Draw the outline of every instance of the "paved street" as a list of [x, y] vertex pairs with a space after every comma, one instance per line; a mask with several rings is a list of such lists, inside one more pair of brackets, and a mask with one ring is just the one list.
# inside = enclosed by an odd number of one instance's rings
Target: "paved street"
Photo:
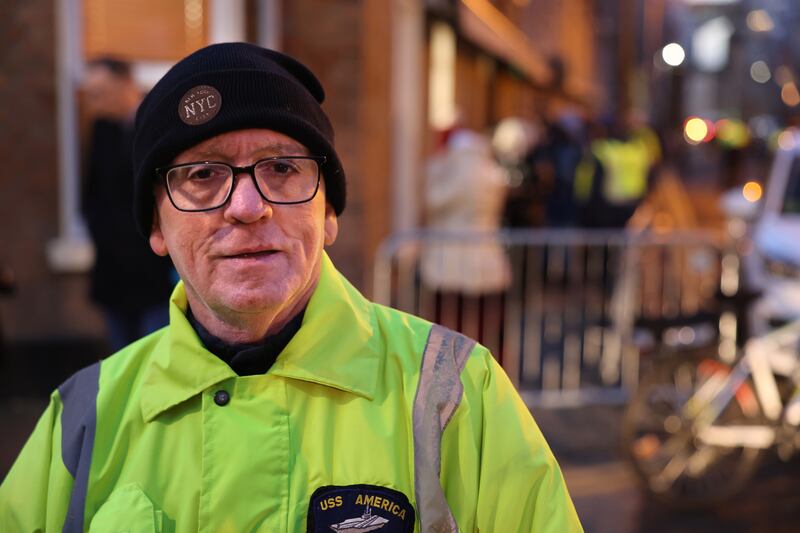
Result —
[[688, 532], [796, 532], [800, 523], [800, 493], [797, 488], [800, 477], [800, 463], [796, 460], [788, 465], [777, 461], [764, 465], [750, 491], [716, 508], [705, 510], [676, 510], [643, 497], [633, 476], [622, 461], [580, 466], [564, 465], [564, 472], [579, 514], [587, 532], [629, 533], [640, 532], [659, 533]]
[[784, 464], [771, 454], [766, 458], [750, 490], [713, 509], [693, 510], [675, 509], [646, 497], [639, 488], [637, 479], [622, 458], [618, 442], [621, 409], [609, 406], [567, 410], [534, 410], [534, 414], [560, 462], [577, 510], [587, 532], [596, 533], [674, 533], [727, 532], [757, 533], [795, 532], [800, 530], [800, 457]]

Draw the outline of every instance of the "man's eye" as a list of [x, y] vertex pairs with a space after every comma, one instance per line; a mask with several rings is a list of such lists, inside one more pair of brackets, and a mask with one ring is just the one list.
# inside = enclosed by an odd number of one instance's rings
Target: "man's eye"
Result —
[[285, 160], [278, 160], [274, 161], [271, 161], [267, 167], [268, 172], [273, 175], [284, 176], [290, 175], [296, 172], [297, 170], [295, 166], [292, 162]]
[[189, 172], [187, 177], [191, 180], [198, 181], [202, 181], [221, 177], [224, 173], [224, 171], [220, 169], [212, 167], [202, 167], [193, 169]]

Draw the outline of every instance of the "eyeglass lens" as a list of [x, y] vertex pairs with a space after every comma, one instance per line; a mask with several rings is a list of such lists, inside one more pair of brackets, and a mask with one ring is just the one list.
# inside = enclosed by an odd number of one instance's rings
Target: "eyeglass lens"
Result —
[[[196, 163], [174, 167], [167, 172], [166, 178], [171, 198], [176, 208], [183, 210], [206, 210], [218, 207], [226, 202], [234, 183], [234, 173], [231, 166], [221, 163]], [[259, 191], [268, 201], [276, 203], [298, 203], [310, 200], [315, 194], [319, 172], [318, 162], [313, 159], [297, 158], [278, 158], [261, 160], [253, 166], [253, 174]]]

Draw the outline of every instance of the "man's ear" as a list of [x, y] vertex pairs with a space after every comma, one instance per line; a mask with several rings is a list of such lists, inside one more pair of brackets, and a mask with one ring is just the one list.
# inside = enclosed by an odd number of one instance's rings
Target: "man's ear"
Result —
[[325, 217], [324, 227], [325, 239], [324, 244], [327, 246], [332, 245], [336, 240], [338, 233], [338, 218], [332, 206], [326, 202]]
[[164, 257], [168, 255], [168, 251], [163, 233], [160, 227], [160, 220], [157, 209], [154, 205], [153, 212], [151, 230], [149, 241], [151, 249], [158, 255]]

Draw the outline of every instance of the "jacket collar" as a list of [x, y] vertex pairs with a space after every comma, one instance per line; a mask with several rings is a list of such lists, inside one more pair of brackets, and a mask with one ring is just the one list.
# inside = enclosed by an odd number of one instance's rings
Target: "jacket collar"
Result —
[[[323, 252], [320, 279], [306, 309], [301, 327], [279, 356], [268, 373], [288, 378], [321, 384], [372, 399], [374, 395], [381, 363], [380, 356], [379, 336], [375, 335], [375, 318], [370, 304], [334, 267], [327, 255]], [[166, 410], [198, 394], [209, 387], [224, 380], [237, 377], [234, 371], [223, 361], [205, 349], [185, 316], [187, 305], [184, 285], [181, 281], [173, 292], [170, 303], [170, 325], [153, 349], [154, 354], [145, 370], [141, 396], [141, 409], [146, 423]]]

